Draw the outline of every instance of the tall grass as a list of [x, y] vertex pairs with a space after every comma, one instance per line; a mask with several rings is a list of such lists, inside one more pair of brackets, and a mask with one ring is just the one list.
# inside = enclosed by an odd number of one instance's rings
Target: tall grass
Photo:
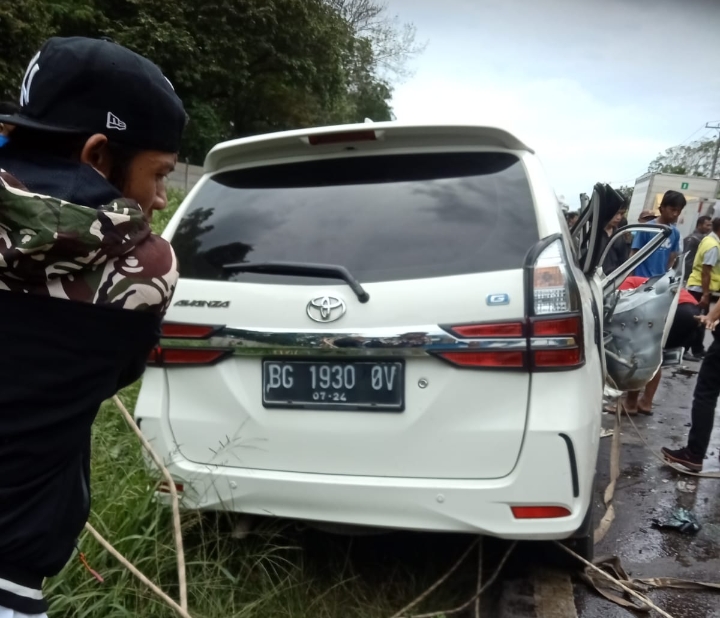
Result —
[[[197, 618], [378, 618], [391, 615], [438, 576], [451, 560], [432, 561], [418, 560], [418, 553], [428, 550], [422, 536], [383, 537], [348, 539], [310, 531], [290, 522], [264, 521], [242, 541], [234, 533], [235, 517], [225, 514], [183, 513], [183, 517], [190, 613]], [[177, 598], [177, 574], [169, 508], [154, 502], [153, 491], [156, 480], [145, 471], [139, 443], [111, 402], [103, 404], [92, 433], [92, 512], [89, 520], [118, 550], [168, 593]], [[123, 618], [128, 617], [169, 618], [175, 614], [147, 590], [90, 536], [84, 532], [78, 543], [92, 567], [106, 579], [104, 585], [95, 581], [75, 556], [58, 576], [46, 582], [45, 591], [50, 603], [49, 618]], [[173, 191], [168, 209], [156, 215], [153, 226], [160, 232], [181, 201], [182, 195]], [[120, 394], [124, 402], [132, 411], [139, 391], [139, 382]], [[468, 582], [460, 581], [446, 589], [446, 597], [435, 600], [446, 603], [461, 590], [465, 596]], [[397, 562], [397, 547], [406, 560]]]

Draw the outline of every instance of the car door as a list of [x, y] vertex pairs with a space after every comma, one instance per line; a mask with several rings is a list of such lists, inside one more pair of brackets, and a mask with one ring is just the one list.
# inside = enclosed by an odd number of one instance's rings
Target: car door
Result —
[[[622, 390], [640, 390], [654, 376], [663, 361], [663, 349], [677, 305], [679, 287], [682, 280], [682, 271], [671, 270], [663, 276], [650, 279], [643, 285], [631, 290], [618, 290], [621, 283], [668, 238], [671, 232], [669, 227], [659, 225], [635, 224], [622, 227], [603, 250], [601, 232], [623, 203], [622, 199], [610, 186], [597, 184], [594, 189], [592, 197], [571, 232], [581, 257], [581, 266], [590, 283], [597, 305], [602, 308], [603, 343], [606, 378], [615, 389]], [[605, 275], [601, 266], [615, 242], [624, 242], [624, 232], [650, 231], [654, 236], [651, 241], [612, 272]]]

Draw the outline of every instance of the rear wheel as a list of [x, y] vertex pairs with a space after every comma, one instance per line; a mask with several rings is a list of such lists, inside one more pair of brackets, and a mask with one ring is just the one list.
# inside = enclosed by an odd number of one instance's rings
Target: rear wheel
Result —
[[[581, 526], [575, 534], [570, 538], [561, 543], [587, 561], [592, 562], [594, 557], [594, 529], [595, 497], [593, 492], [588, 510]], [[585, 565], [574, 557], [559, 549], [558, 552], [562, 554], [560, 561], [562, 565], [572, 569], [583, 568]]]

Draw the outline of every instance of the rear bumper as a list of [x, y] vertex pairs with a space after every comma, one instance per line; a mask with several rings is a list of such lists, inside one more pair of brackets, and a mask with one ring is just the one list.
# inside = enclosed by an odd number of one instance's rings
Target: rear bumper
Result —
[[[183, 507], [189, 509], [218, 510], [305, 520], [387, 528], [476, 533], [511, 539], [556, 539], [568, 537], [580, 527], [589, 504], [592, 475], [579, 468], [578, 495], [574, 497], [571, 465], [565, 440], [558, 433], [529, 436], [520, 461], [514, 472], [504, 479], [484, 481], [345, 476], [280, 472], [235, 468], [202, 466], [177, 458], [168, 466], [173, 476], [184, 483]], [[572, 513], [569, 517], [547, 520], [515, 520], [510, 509], [512, 505], [542, 505], [567, 507]], [[584, 441], [580, 436], [575, 436], [574, 448]]]
[[[569, 381], [567, 373], [552, 373], [534, 377], [533, 391], [522, 449], [513, 471], [504, 478], [489, 480], [430, 479], [300, 473], [196, 464], [182, 457], [175, 446], [159, 389], [142, 390], [138, 407], [142, 421], [141, 430], [151, 441], [176, 480], [184, 484], [183, 507], [187, 509], [217, 510], [320, 522], [397, 529], [475, 533], [509, 539], [550, 540], [570, 537], [580, 528], [590, 503], [599, 442], [603, 385], [597, 380], [579, 378], [600, 375], [590, 362]], [[565, 506], [572, 514], [563, 518], [539, 520], [518, 520], [513, 517], [511, 506]], [[573, 445], [575, 474], [568, 444]]]

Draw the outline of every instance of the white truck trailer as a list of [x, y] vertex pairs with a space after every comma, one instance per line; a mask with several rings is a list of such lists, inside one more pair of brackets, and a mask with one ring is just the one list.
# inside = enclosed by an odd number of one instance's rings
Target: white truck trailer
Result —
[[660, 173], [649, 173], [637, 178], [627, 217], [628, 223], [636, 223], [639, 215], [644, 210], [650, 210], [659, 215], [659, 206], [665, 191], [674, 190], [683, 193], [688, 203], [677, 224], [683, 238], [690, 234], [694, 228], [698, 217], [705, 214], [720, 216], [720, 203], [716, 209], [715, 204], [720, 188], [720, 180], [699, 177]]

